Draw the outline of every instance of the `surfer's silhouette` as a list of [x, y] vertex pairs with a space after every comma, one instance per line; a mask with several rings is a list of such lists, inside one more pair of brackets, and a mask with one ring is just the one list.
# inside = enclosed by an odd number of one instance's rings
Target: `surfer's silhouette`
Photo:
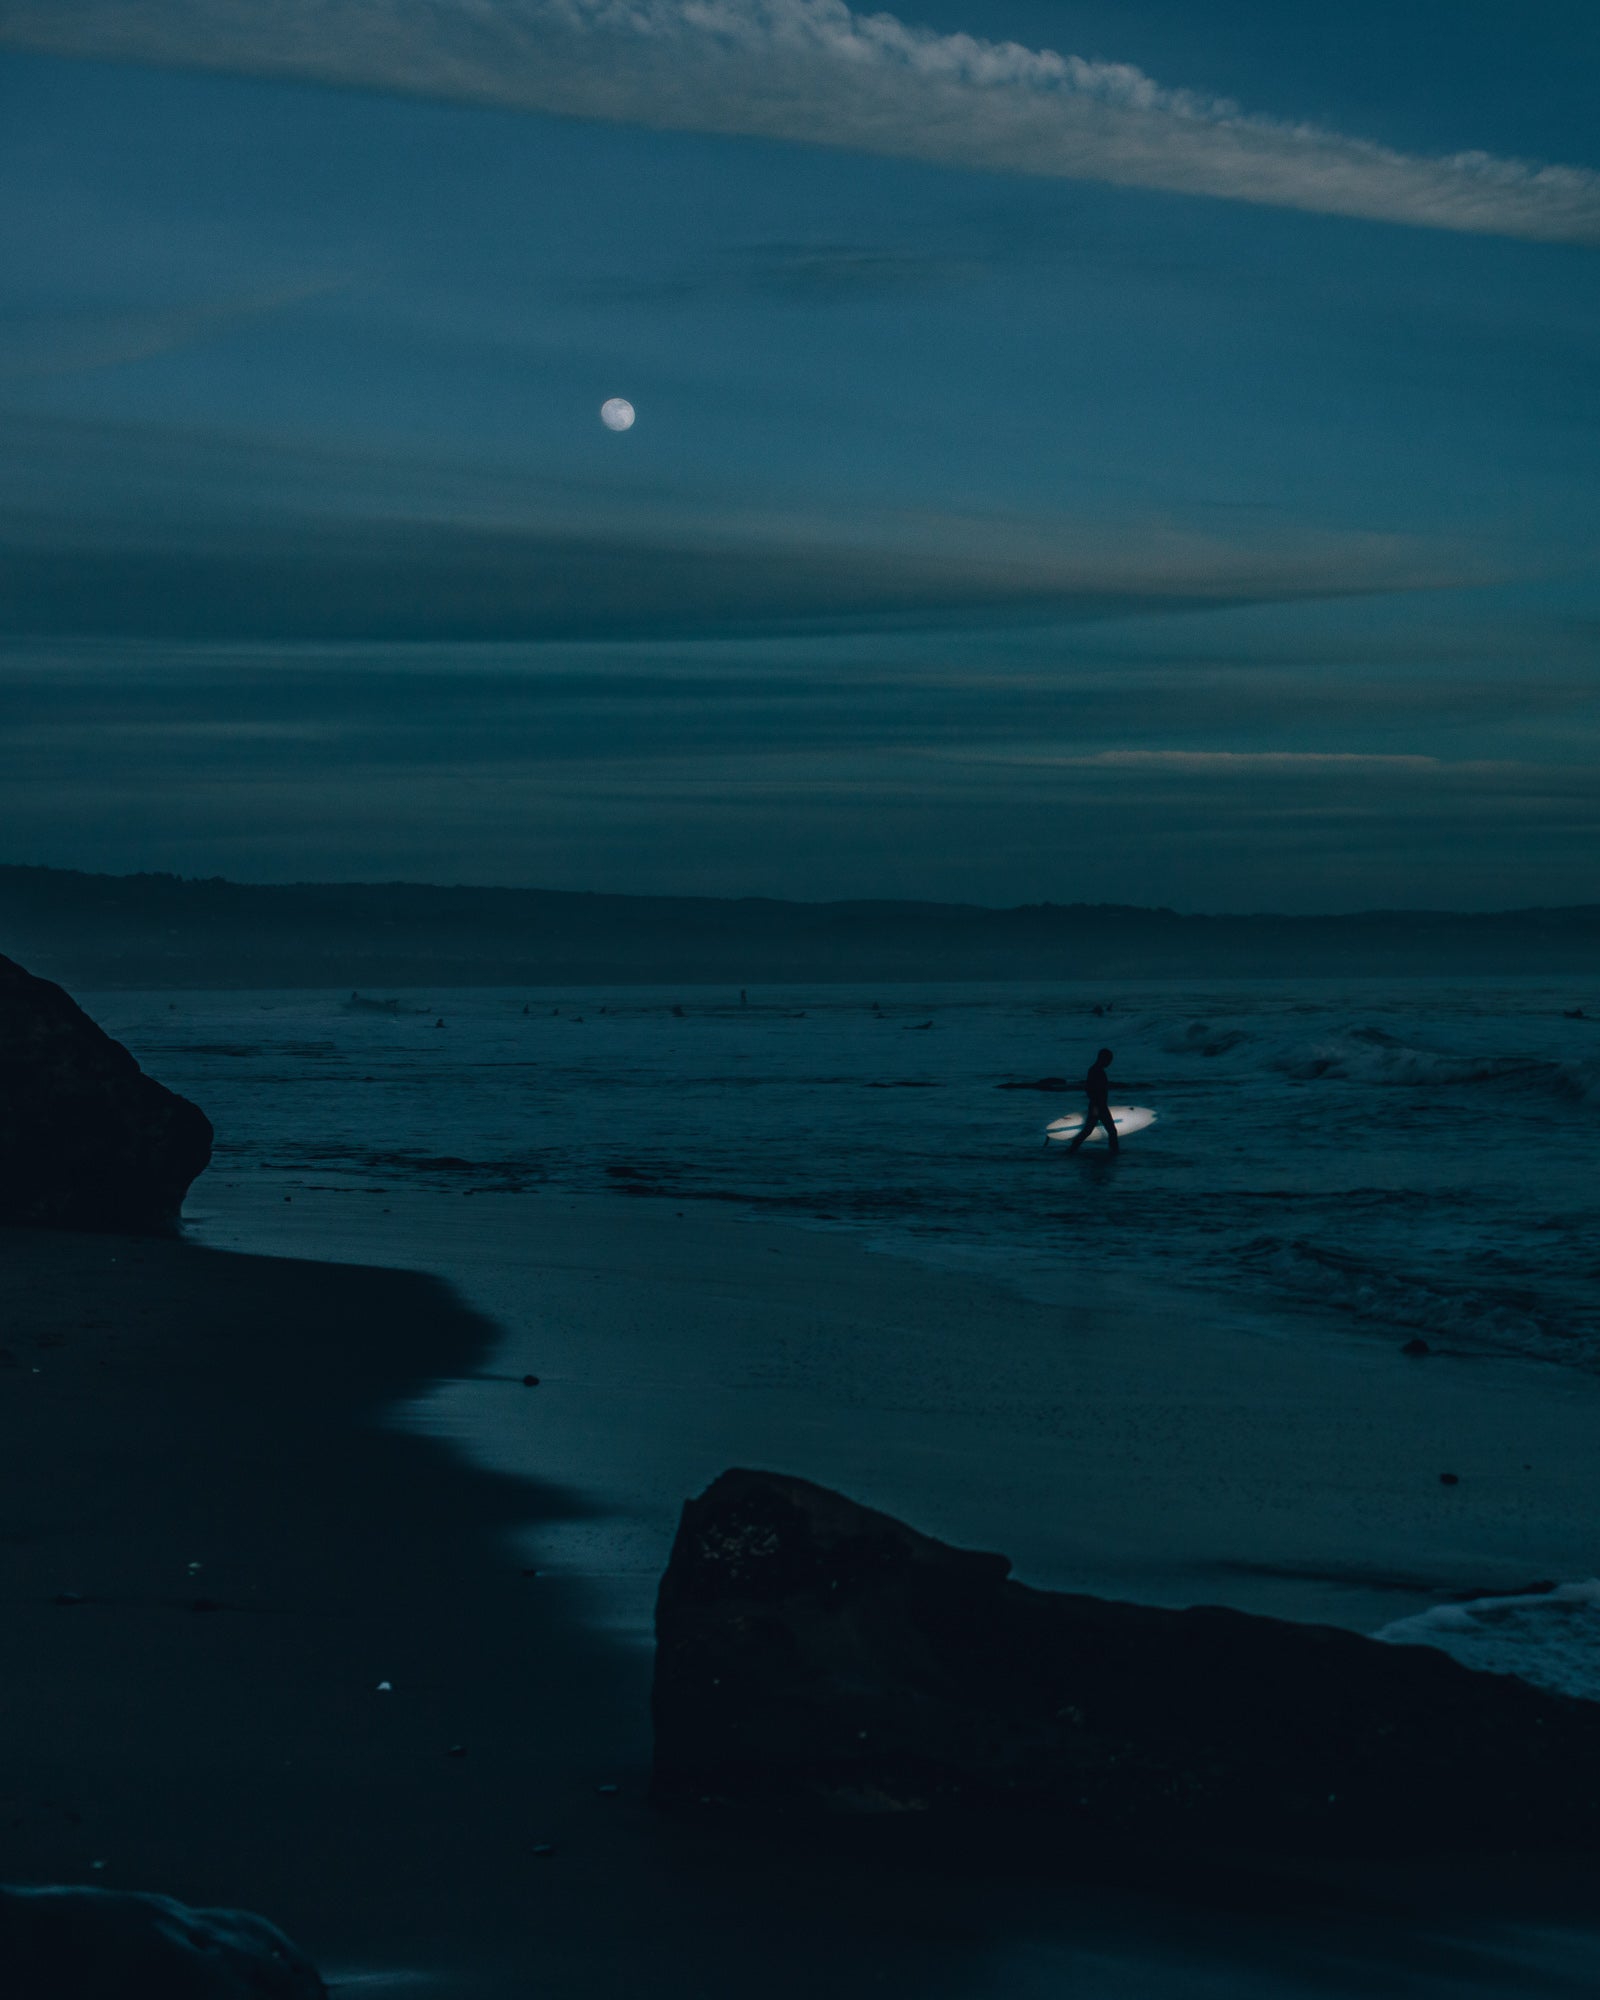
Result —
[[1087, 1073], [1084, 1087], [1088, 1103], [1083, 1125], [1068, 1147], [1069, 1153], [1078, 1151], [1099, 1124], [1104, 1128], [1110, 1152], [1114, 1154], [1119, 1150], [1119, 1140], [1108, 1104], [1109, 1084], [1106, 1069], [1113, 1059], [1113, 1051], [1101, 1048]]

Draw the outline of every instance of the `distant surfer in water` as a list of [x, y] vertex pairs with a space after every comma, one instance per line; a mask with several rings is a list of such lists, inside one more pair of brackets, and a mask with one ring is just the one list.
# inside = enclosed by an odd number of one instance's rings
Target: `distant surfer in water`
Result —
[[1101, 1048], [1086, 1076], [1085, 1087], [1088, 1105], [1082, 1127], [1070, 1143], [1068, 1152], [1076, 1152], [1090, 1136], [1098, 1124], [1104, 1127], [1110, 1152], [1114, 1154], [1119, 1150], [1119, 1141], [1108, 1103], [1109, 1085], [1107, 1067], [1113, 1059], [1113, 1051]]

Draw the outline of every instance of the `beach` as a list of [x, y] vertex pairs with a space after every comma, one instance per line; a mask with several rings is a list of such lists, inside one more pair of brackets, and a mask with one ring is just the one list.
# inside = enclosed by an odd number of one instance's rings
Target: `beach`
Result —
[[354, 1990], [489, 1994], [918, 1992], [936, 1995], [1318, 1993], [1592, 1991], [1600, 1944], [1582, 1861], [1432, 1859], [1307, 1873], [1252, 1860], [1136, 1879], [995, 1866], [855, 1827], [808, 1834], [685, 1822], [647, 1805], [650, 1576], [679, 1502], [729, 1463], [761, 1463], [828, 1482], [953, 1540], [1005, 1548], [1025, 1581], [1169, 1603], [1214, 1602], [1371, 1630], [1449, 1598], [1593, 1572], [1596, 1381], [1518, 1357], [1407, 1358], [1362, 1328], [1311, 1345], [1198, 1315], [1119, 1310], [1115, 1283], [1065, 1310], [982, 1277], [928, 1269], [819, 1232], [623, 1199], [276, 1196], [222, 1184], [196, 1191], [197, 1234], [256, 1248], [13, 1231], [0, 1415], [10, 1604], [2, 1646], [10, 1722], [4, 1876], [141, 1888], [263, 1911]]
[[1600, 133], [1594, 9], [1049, 0], [298, 0], [1, 0], [0, 482], [0, 2000], [1600, 2000], [1600, 572]]

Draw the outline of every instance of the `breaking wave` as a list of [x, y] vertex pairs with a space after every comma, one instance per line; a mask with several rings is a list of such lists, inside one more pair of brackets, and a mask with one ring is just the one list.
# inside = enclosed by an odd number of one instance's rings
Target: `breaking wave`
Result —
[[1365, 1085], [1427, 1087], [1512, 1083], [1577, 1102], [1600, 1097], [1600, 1063], [1559, 1061], [1518, 1054], [1461, 1054], [1408, 1044], [1379, 1029], [1365, 1026], [1311, 1045], [1301, 1044], [1272, 1058], [1269, 1066], [1294, 1080], [1343, 1080]]
[[1384, 1627], [1374, 1636], [1385, 1643], [1434, 1646], [1473, 1669], [1517, 1676], [1536, 1687], [1589, 1700], [1600, 1700], [1600, 1578], [1504, 1596], [1490, 1596], [1436, 1607]]
[[1263, 1235], [1241, 1246], [1238, 1259], [1254, 1274], [1283, 1292], [1358, 1318], [1433, 1337], [1439, 1343], [1505, 1349], [1549, 1359], [1582, 1360], [1598, 1330], [1583, 1315], [1562, 1313], [1548, 1296], [1520, 1285], [1493, 1286], [1411, 1275], [1302, 1239]]
[[1205, 1020], [1190, 1021], [1181, 1031], [1168, 1034], [1159, 1044], [1164, 1053], [1175, 1055], [1197, 1055], [1207, 1058], [1214, 1058], [1229, 1053], [1252, 1038], [1244, 1029], [1217, 1026]]

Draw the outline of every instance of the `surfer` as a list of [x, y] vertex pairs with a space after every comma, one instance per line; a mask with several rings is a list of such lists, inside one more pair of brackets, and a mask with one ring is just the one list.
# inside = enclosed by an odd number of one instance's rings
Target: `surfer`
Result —
[[1104, 1128], [1110, 1152], [1114, 1154], [1118, 1151], [1119, 1141], [1108, 1103], [1109, 1083], [1106, 1070], [1113, 1058], [1112, 1050], [1101, 1048], [1087, 1073], [1084, 1089], [1089, 1103], [1082, 1127], [1070, 1143], [1068, 1151], [1073, 1153], [1086, 1142], [1098, 1123]]

